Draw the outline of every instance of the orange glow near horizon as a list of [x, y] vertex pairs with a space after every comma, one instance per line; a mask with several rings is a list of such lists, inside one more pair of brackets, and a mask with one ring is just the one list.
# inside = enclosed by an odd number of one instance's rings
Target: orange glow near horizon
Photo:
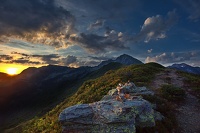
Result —
[[[0, 72], [6, 73], [10, 75], [15, 75], [20, 74], [23, 70], [29, 68], [27, 67], [31, 67], [32, 66], [17, 64], [8, 64], [0, 63]], [[40, 66], [36, 66], [34, 67], [38, 67]]]

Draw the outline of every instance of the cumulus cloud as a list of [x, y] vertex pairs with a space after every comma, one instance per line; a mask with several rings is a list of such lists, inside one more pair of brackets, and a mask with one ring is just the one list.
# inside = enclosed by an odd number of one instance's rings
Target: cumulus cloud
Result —
[[35, 43], [41, 43], [55, 46], [56, 47], [61, 47], [66, 44], [65, 43], [65, 35], [75, 31], [74, 24], [75, 18], [66, 10], [61, 7], [56, 6], [54, 2], [54, 0], [20, 0], [16, 1], [10, 0], [1, 0], [0, 11], [0, 40], [7, 40], [4, 38], [8, 38], [7, 41], [12, 38], [15, 38], [28, 41]]
[[96, 22], [89, 25], [88, 30], [98, 29], [101, 28], [104, 24], [105, 20], [97, 20]]
[[164, 63], [169, 63], [180, 62], [189, 61], [195, 58], [199, 58], [200, 56], [200, 52], [196, 51], [191, 51], [193, 52], [183, 52], [177, 53], [173, 52], [169, 53], [163, 53], [159, 55], [157, 55], [153, 57], [147, 57], [145, 60], [146, 63], [151, 62], [157, 62], [162, 63], [166, 64]]
[[178, 18], [175, 11], [176, 10], [169, 12], [168, 13], [166, 18], [162, 17], [164, 16], [158, 15], [150, 17], [147, 18], [144, 23], [142, 27], [140, 32], [134, 37], [134, 41], [138, 42], [139, 41], [143, 41], [147, 43], [151, 40], [155, 40], [162, 39], [166, 37], [166, 33], [169, 28], [170, 28], [177, 22]]

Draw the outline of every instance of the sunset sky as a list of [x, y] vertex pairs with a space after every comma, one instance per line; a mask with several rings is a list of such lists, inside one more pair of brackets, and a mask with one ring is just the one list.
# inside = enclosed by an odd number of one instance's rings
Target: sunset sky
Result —
[[50, 64], [74, 67], [83, 66], [91, 66], [98, 65], [101, 61], [114, 58], [122, 54], [128, 54], [140, 60], [145, 63], [150, 62], [157, 62], [166, 66], [175, 63], [180, 63], [184, 62], [194, 66], [200, 66], [200, 0], [110, 0], [0, 0], [0, 72], [5, 72], [9, 68], [17, 68], [19, 73], [25, 68], [33, 66], [38, 67]]

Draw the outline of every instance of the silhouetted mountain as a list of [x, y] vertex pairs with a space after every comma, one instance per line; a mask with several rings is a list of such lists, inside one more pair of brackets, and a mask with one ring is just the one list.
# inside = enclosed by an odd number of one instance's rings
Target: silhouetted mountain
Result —
[[0, 72], [0, 80], [2, 80], [8, 77], [9, 77], [8, 74]]
[[[56, 102], [59, 102], [63, 97], [72, 93], [76, 91], [75, 87], [82, 84], [85, 80], [92, 79], [96, 78], [103, 75], [108, 71], [117, 69], [125, 65], [138, 64], [142, 64], [142, 62], [128, 55], [122, 55], [114, 60], [103, 61], [101, 64], [95, 67], [85, 67], [73, 68], [62, 66], [51, 65], [45, 66], [39, 68], [31, 67], [23, 71], [18, 75], [14, 76], [10, 76], [6, 74], [0, 74], [0, 78], [3, 77], [9, 77], [3, 79], [5, 80], [0, 80], [0, 95], [0, 116], [6, 114], [8, 115], [28, 109], [28, 110], [43, 109], [49, 106], [56, 105]], [[4, 120], [8, 118], [5, 117]], [[34, 114], [34, 111], [31, 113]]]
[[200, 67], [193, 67], [187, 64], [183, 63], [179, 64], [174, 64], [171, 66], [167, 66], [170, 68], [172, 68], [186, 72], [194, 74], [200, 74]]
[[4, 110], [6, 107], [13, 108], [20, 108], [20, 106], [24, 106], [32, 104], [43, 104], [41, 103], [50, 100], [56, 93], [62, 92], [63, 88], [67, 88], [74, 83], [79, 80], [86, 76], [86, 75], [90, 73], [90, 69], [86, 68], [87, 67], [73, 68], [65, 67], [61, 66], [57, 66], [49, 65], [50, 66], [45, 66], [38, 68], [29, 68], [25, 70], [20, 74], [19, 75], [9, 79], [5, 82], [3, 83], [5, 84], [0, 86], [1, 94], [5, 97], [1, 97], [1, 100], [0, 105], [4, 106]]
[[144, 64], [139, 60], [137, 59], [132, 57], [132, 56], [126, 54], [122, 54], [124, 55], [121, 55], [115, 59], [113, 60], [111, 59], [106, 61], [102, 61], [96, 68], [100, 68], [105, 65], [110, 64], [108, 63], [115, 62], [120, 63], [124, 65], [128, 65], [139, 64]]

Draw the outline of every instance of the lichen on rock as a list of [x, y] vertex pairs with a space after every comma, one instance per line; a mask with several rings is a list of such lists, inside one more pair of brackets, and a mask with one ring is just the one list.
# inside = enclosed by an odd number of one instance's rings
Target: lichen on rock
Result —
[[[105, 132], [112, 133], [135, 133], [136, 131], [136, 126], [143, 127], [151, 127], [155, 126], [155, 122], [156, 118], [162, 119], [162, 115], [154, 110], [152, 107], [151, 103], [145, 100], [140, 96], [128, 99], [124, 101], [120, 101], [116, 100], [115, 95], [117, 94], [114, 89], [113, 89], [109, 91], [108, 95], [104, 96], [101, 101], [96, 102], [88, 104], [81, 104], [69, 107], [62, 111], [59, 116], [59, 120], [61, 123], [63, 127], [63, 133], [67, 132], [80, 133], [107, 133]], [[143, 92], [148, 89], [143, 88]]]

